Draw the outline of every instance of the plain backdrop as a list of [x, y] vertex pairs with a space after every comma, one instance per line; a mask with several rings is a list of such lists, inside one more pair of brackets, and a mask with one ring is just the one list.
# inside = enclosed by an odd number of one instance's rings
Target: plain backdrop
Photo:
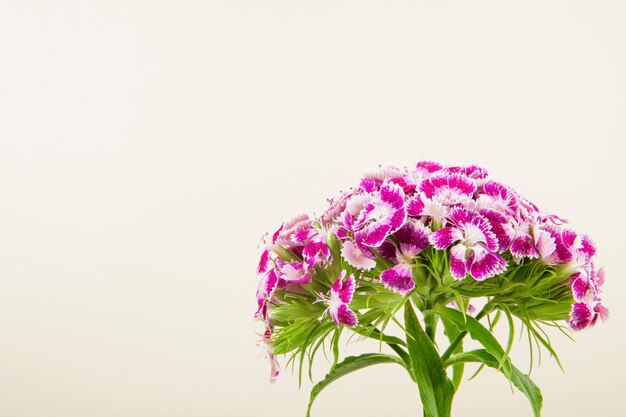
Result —
[[[626, 3], [622, 1], [240, 1], [71, 1], [1, 0], [0, 5], [0, 417], [304, 416], [310, 382], [298, 391], [296, 378], [287, 370], [276, 384], [268, 384], [269, 369], [257, 340], [263, 325], [252, 321], [257, 281], [255, 273], [261, 235], [299, 213], [320, 213], [327, 198], [356, 183], [363, 172], [383, 162], [411, 166], [421, 159], [485, 165], [494, 178], [509, 184], [543, 208], [569, 219], [574, 228], [592, 235], [607, 273], [604, 301], [611, 310], [611, 321], [576, 336], [576, 344], [552, 331], [566, 373], [546, 356], [533, 374], [545, 397], [545, 417], [623, 416], [625, 359], [624, 278], [626, 146]], [[347, 377], [320, 395], [313, 416], [421, 416], [417, 390], [400, 367], [380, 365]], [[531, 416], [525, 398], [491, 369], [463, 385], [454, 403], [454, 416]], [[528, 355], [521, 340], [513, 353], [521, 368], [527, 369]], [[322, 376], [329, 364], [320, 356], [314, 376]], [[363, 350], [363, 344], [346, 344], [346, 354]]]

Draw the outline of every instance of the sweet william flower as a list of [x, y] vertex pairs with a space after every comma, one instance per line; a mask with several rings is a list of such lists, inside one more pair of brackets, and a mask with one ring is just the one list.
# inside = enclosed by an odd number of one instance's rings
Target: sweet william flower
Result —
[[341, 225], [354, 234], [354, 238], [358, 245], [373, 247], [379, 247], [389, 235], [397, 230], [405, 223], [407, 215], [404, 200], [405, 195], [403, 189], [395, 183], [386, 182], [381, 186], [380, 191], [362, 192], [354, 195], [347, 201], [345, 209], [341, 216]]
[[[331, 381], [355, 369], [375, 363], [397, 363], [407, 368], [420, 390], [432, 386], [432, 392], [420, 392], [436, 399], [423, 402], [425, 416], [450, 417], [451, 400], [458, 386], [458, 368], [467, 360], [480, 360], [487, 366], [511, 364], [489, 334], [503, 312], [513, 341], [512, 317], [516, 317], [533, 334], [544, 334], [546, 323], [566, 322], [573, 331], [586, 329], [608, 318], [608, 310], [601, 302], [601, 288], [605, 280], [604, 270], [597, 267], [596, 247], [587, 236], [573, 231], [561, 217], [545, 212], [511, 188], [488, 177], [486, 170], [475, 165], [446, 166], [433, 161], [421, 161], [411, 169], [392, 166], [381, 166], [365, 175], [352, 187], [329, 200], [329, 206], [318, 219], [302, 215], [282, 224], [276, 232], [266, 236], [257, 268], [260, 279], [256, 294], [257, 304], [256, 318], [265, 324], [264, 340], [273, 380], [279, 373], [277, 357], [286, 354], [297, 360], [313, 356], [326, 341], [330, 343], [336, 362], [329, 374], [312, 392], [312, 399]], [[352, 332], [388, 345], [391, 350], [340, 359], [341, 332]], [[537, 417], [541, 407], [541, 394], [526, 374], [503, 372], [528, 396]], [[486, 349], [475, 355], [464, 354], [462, 340], [467, 333]], [[407, 334], [403, 341], [386, 333], [387, 323], [396, 323]], [[451, 339], [441, 343], [437, 330], [439, 321], [443, 321], [444, 333]], [[552, 353], [553, 349], [548, 338], [537, 337], [535, 341]], [[404, 324], [399, 323], [396, 312], [404, 308]], [[415, 373], [415, 365], [429, 370], [427, 374]], [[421, 323], [413, 308], [422, 311]], [[415, 348], [428, 354], [415, 356]], [[479, 312], [472, 309], [475, 305], [483, 306]]]
[[467, 273], [477, 280], [484, 280], [503, 272], [506, 268], [507, 262], [497, 253], [498, 247], [497, 240], [491, 229], [488, 221], [481, 215], [462, 208], [455, 208], [450, 215], [451, 226], [447, 226], [434, 232], [430, 237], [430, 241], [436, 249], [445, 249], [450, 247], [450, 272], [455, 279], [464, 279]]
[[358, 269], [365, 270], [370, 270], [376, 266], [376, 262], [370, 251], [365, 247], [360, 247], [350, 241], [345, 241], [342, 249], [341, 254], [348, 264]]
[[382, 272], [380, 276], [381, 281], [385, 287], [401, 294], [406, 294], [412, 290], [415, 286], [412, 270], [412, 262], [417, 255], [423, 250], [430, 245], [429, 238], [430, 230], [425, 227], [421, 222], [413, 221], [409, 221], [393, 235], [399, 244], [395, 247], [395, 258], [398, 263], [397, 265]]
[[352, 274], [344, 281], [346, 275], [346, 271], [342, 271], [330, 289], [329, 296], [323, 298], [324, 303], [328, 306], [327, 311], [331, 317], [336, 326], [343, 324], [349, 327], [354, 327], [357, 323], [357, 318], [355, 313], [348, 307], [353, 297], [356, 288], [354, 276]]

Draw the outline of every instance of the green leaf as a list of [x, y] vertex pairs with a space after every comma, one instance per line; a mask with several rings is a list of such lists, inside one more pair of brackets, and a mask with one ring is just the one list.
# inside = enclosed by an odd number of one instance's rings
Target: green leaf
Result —
[[[535, 417], [540, 417], [543, 399], [539, 388], [534, 383], [529, 376], [523, 373], [512, 364], [510, 370], [510, 375], [505, 375], [528, 399], [531, 404], [533, 411]], [[498, 370], [504, 374], [503, 370], [500, 366], [500, 361], [485, 350], [481, 349], [459, 354], [446, 361], [446, 366], [455, 365], [459, 363], [478, 362]]]
[[414, 378], [418, 385], [425, 416], [430, 417], [450, 417], [452, 399], [455, 391], [453, 383], [447, 376], [440, 357], [432, 341], [424, 331], [409, 301], [405, 306], [405, 323], [407, 335], [407, 344], [411, 361], [411, 368]]
[[374, 327], [367, 329], [357, 327], [352, 329], [355, 333], [386, 343], [390, 348], [396, 352], [408, 367], [410, 366], [410, 359], [407, 352], [402, 348], [406, 345], [404, 341], [394, 336], [390, 336], [385, 334]]
[[463, 314], [457, 310], [439, 305], [433, 309], [442, 316], [454, 322], [460, 329], [465, 330], [469, 333], [471, 337], [479, 342], [483, 345], [487, 352], [497, 359], [501, 366], [506, 376], [510, 375], [511, 369], [511, 365], [504, 349], [490, 331], [480, 323], [476, 319], [469, 315], [463, 316]]
[[363, 354], [363, 355], [347, 357], [341, 362], [332, 367], [330, 371], [323, 380], [316, 384], [312, 389], [310, 395], [310, 399], [307, 410], [307, 417], [310, 417], [311, 408], [315, 399], [323, 389], [339, 378], [357, 370], [373, 365], [383, 363], [396, 363], [405, 366], [401, 359], [391, 355], [381, 354]]

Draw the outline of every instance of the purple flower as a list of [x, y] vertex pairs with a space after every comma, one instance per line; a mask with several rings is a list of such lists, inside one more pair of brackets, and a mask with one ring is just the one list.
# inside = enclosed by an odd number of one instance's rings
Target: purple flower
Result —
[[342, 257], [346, 260], [348, 264], [356, 268], [364, 270], [369, 270], [373, 269], [376, 265], [376, 261], [371, 253], [368, 249], [364, 247], [360, 247], [356, 245], [350, 241], [345, 241], [341, 253]]
[[324, 302], [328, 307], [327, 311], [333, 320], [336, 326], [343, 324], [349, 327], [354, 327], [357, 323], [357, 319], [356, 315], [348, 306], [351, 301], [355, 291], [355, 280], [353, 275], [351, 275], [344, 281], [346, 275], [346, 271], [342, 271], [337, 279], [331, 287], [329, 297], [323, 297]]
[[400, 186], [386, 181], [379, 191], [355, 194], [348, 201], [341, 217], [341, 223], [348, 231], [353, 233], [357, 245], [376, 247], [380, 246], [389, 235], [397, 230], [405, 223], [407, 215], [404, 205], [404, 192]]
[[453, 226], [445, 227], [431, 234], [430, 241], [436, 249], [445, 249], [451, 246], [450, 251], [450, 270], [453, 277], [457, 279], [463, 279], [468, 272], [477, 280], [483, 280], [504, 272], [508, 263], [497, 253], [498, 247], [498, 242], [487, 219], [477, 213], [461, 208], [457, 208], [452, 211], [450, 218]]
[[582, 330], [588, 327], [595, 325], [599, 317], [603, 321], [608, 320], [609, 310], [599, 302], [595, 303], [589, 302], [578, 302], [573, 304], [570, 316], [569, 325], [574, 330]]
[[[430, 245], [429, 238], [431, 231], [420, 222], [410, 220], [400, 229], [394, 235], [398, 243], [395, 247], [395, 259], [399, 264], [382, 272], [380, 276], [381, 281], [385, 287], [402, 294], [406, 294], [412, 290], [415, 286], [411, 266], [416, 255]], [[393, 245], [390, 241], [388, 245]]]
[[449, 174], [441, 173], [436, 174], [423, 180], [419, 186], [419, 191], [408, 201], [407, 208], [408, 215], [415, 217], [427, 216], [431, 218], [435, 224], [440, 225], [449, 214], [451, 207], [459, 205], [468, 205], [477, 189], [475, 181], [460, 173]]

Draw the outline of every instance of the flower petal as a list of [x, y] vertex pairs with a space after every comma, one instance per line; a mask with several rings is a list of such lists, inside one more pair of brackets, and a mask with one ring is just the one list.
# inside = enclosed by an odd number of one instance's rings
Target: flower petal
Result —
[[573, 280], [571, 285], [572, 293], [576, 301], [582, 301], [585, 297], [589, 289], [589, 282], [585, 275], [580, 273], [576, 273], [573, 277], [572, 275]]
[[400, 246], [400, 249], [405, 256], [414, 256], [430, 245], [429, 237], [431, 230], [427, 228], [420, 222], [409, 221], [394, 234]]
[[385, 287], [402, 294], [405, 294], [411, 291], [415, 286], [410, 266], [403, 264], [399, 264], [390, 269], [383, 271], [380, 276], [381, 281]]
[[263, 274], [267, 272], [269, 268], [269, 250], [265, 249], [262, 254], [257, 268], [257, 271], [259, 274]]
[[280, 271], [280, 277], [286, 281], [293, 283], [304, 284], [308, 282], [309, 280], [308, 272], [305, 268], [303, 263], [297, 262], [290, 262], [283, 265]]
[[364, 270], [370, 270], [376, 266], [376, 261], [370, 257], [365, 253], [360, 248], [350, 241], [346, 241], [341, 251], [342, 256], [348, 263], [350, 265], [356, 268]]
[[460, 240], [463, 236], [462, 232], [458, 229], [454, 227], [445, 227], [434, 232], [429, 238], [430, 242], [436, 249], [441, 250], [446, 248], [456, 241]]
[[574, 330], [581, 330], [587, 327], [591, 324], [594, 314], [594, 312], [590, 306], [586, 303], [582, 302], [579, 302], [572, 305], [572, 309], [570, 315], [570, 319], [569, 323], [570, 327]]
[[473, 252], [474, 256], [471, 260], [470, 271], [471, 276], [477, 280], [481, 281], [499, 274], [506, 270], [507, 262], [500, 255], [489, 252], [484, 249], [474, 248]]
[[466, 253], [467, 251], [465, 245], [458, 244], [450, 248], [450, 270], [452, 277], [458, 280], [465, 278], [467, 273], [466, 262]]
[[[342, 284], [340, 290], [337, 292], [339, 300], [343, 303], [348, 304], [350, 303], [354, 294], [356, 286], [354, 276], [350, 275]], [[341, 280], [341, 275], [340, 278]]]
[[336, 308], [329, 308], [329, 312], [332, 318], [336, 325], [343, 324], [349, 327], [355, 327], [358, 321], [355, 313], [345, 304], [341, 304]]
[[534, 240], [529, 234], [525, 233], [520, 233], [514, 238], [510, 248], [510, 252], [516, 257], [537, 258], [539, 255], [535, 247]]
[[355, 233], [355, 239], [359, 245], [360, 244], [372, 247], [377, 247], [381, 245], [387, 237], [392, 229], [389, 224], [381, 224], [379, 221]]

